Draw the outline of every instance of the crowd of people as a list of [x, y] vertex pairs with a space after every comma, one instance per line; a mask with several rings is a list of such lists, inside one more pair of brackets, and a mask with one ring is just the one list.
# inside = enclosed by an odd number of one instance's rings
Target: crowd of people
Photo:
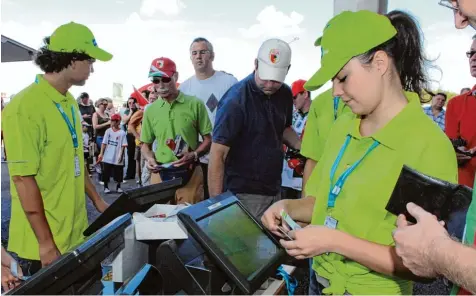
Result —
[[[417, 220], [416, 224], [409, 223], [404, 215], [392, 215], [385, 208], [403, 166], [407, 165], [425, 174], [473, 188], [476, 165], [476, 88], [463, 91], [443, 108], [448, 97], [442, 93], [434, 94], [429, 108], [422, 108], [424, 92], [428, 87], [421, 31], [410, 14], [394, 10], [384, 15], [368, 11], [344, 11], [330, 20], [315, 45], [321, 48], [321, 68], [308, 80], [299, 79], [289, 86], [284, 83], [292, 62], [292, 51], [289, 44], [279, 39], [268, 39], [259, 48], [251, 73], [240, 81], [230, 74], [213, 68], [215, 53], [210, 41], [202, 37], [193, 39], [188, 52], [196, 74], [178, 85], [179, 72], [174, 61], [166, 56], [154, 59], [147, 74], [154, 87], [129, 98], [126, 105], [116, 112], [110, 98], [99, 98], [93, 103], [87, 93], [81, 93], [77, 102], [67, 90], [73, 85], [84, 86], [96, 60], [109, 61], [113, 56], [97, 46], [92, 32], [83, 25], [71, 22], [56, 29], [36, 55], [35, 62], [45, 74], [36, 76], [35, 82], [16, 95], [4, 110], [2, 124], [12, 187], [12, 210], [8, 250], [19, 255], [23, 278], [33, 274], [82, 241], [82, 232], [87, 226], [85, 192], [100, 213], [108, 207], [91, 182], [90, 167], [96, 167], [104, 193], [110, 193], [110, 177], [116, 182], [115, 191], [120, 193], [123, 179], [136, 179], [139, 187], [182, 177], [183, 186], [176, 191], [175, 202], [193, 204], [228, 191], [233, 192], [245, 207], [272, 232], [280, 237], [281, 210], [305, 227], [287, 232], [292, 239], [279, 241], [290, 256], [310, 262], [309, 295], [334, 294], [412, 294], [412, 282], [442, 276], [455, 283], [453, 293], [476, 292], [476, 200], [475, 196], [467, 214], [461, 217], [461, 243], [450, 237], [442, 221], [412, 202], [407, 205], [408, 212]], [[456, 28], [476, 27], [476, 4], [470, 0], [439, 1], [454, 11]], [[11, 260], [4, 265], [2, 255], [2, 284], [5, 291], [19, 284], [20, 279], [11, 276]], [[472, 77], [476, 77], [476, 39], [467, 53]], [[334, 86], [311, 101], [311, 91], [319, 89], [330, 80]]]

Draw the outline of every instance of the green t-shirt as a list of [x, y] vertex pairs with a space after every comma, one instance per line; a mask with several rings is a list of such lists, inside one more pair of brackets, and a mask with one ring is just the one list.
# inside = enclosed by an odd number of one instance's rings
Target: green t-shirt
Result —
[[307, 120], [304, 134], [302, 142], [301, 154], [306, 157], [318, 161], [321, 156], [330, 131], [336, 119], [342, 114], [351, 113], [350, 108], [345, 105], [339, 98], [335, 110], [334, 99], [332, 93], [332, 89], [320, 94], [320, 95], [312, 101]]
[[[37, 75], [35, 82], [16, 95], [3, 111], [2, 128], [4, 133], [5, 147], [8, 154], [8, 166], [10, 177], [17, 176], [34, 176], [41, 192], [47, 220], [52, 232], [55, 243], [61, 253], [68, 251], [82, 242], [83, 238], [82, 232], [87, 228], [88, 224], [86, 209], [84, 177], [84, 161], [81, 119], [78, 112], [79, 108], [73, 96], [69, 93], [64, 97], [44, 79], [42, 75]], [[26, 259], [39, 260], [39, 244], [20, 203], [19, 197], [14, 184], [11, 179], [11, 191], [12, 203], [10, 229], [8, 249], [16, 253], [21, 257]], [[75, 153], [71, 135], [67, 125], [54, 103], [59, 103], [62, 107], [72, 124], [75, 115], [75, 127], [79, 145]], [[75, 171], [74, 158], [76, 152], [80, 162], [80, 175], [75, 178]]]
[[[319, 162], [309, 179], [306, 189], [307, 194], [316, 198], [312, 220], [312, 225], [325, 225], [326, 215], [338, 220], [337, 229], [362, 239], [379, 244], [390, 246], [394, 244], [392, 232], [396, 227], [396, 216], [384, 210], [403, 166], [406, 165], [425, 174], [457, 184], [457, 163], [452, 144], [443, 132], [422, 111], [418, 96], [413, 93], [406, 93], [409, 104], [385, 126], [370, 137], [361, 137], [359, 129], [361, 119], [348, 113], [339, 117], [332, 129]], [[412, 294], [412, 283], [406, 280], [377, 273], [364, 266], [335, 253], [314, 257], [313, 268], [318, 275], [329, 280], [331, 284], [326, 293], [342, 294], [346, 291], [352, 294]], [[337, 168], [333, 181], [335, 183], [344, 170], [359, 160], [376, 140], [380, 143], [355, 169], [347, 179], [338, 196], [334, 208], [328, 208], [328, 199], [330, 187], [330, 172], [336, 158], [348, 134], [352, 137]]]
[[177, 135], [181, 136], [193, 151], [197, 148], [199, 141], [199, 135], [209, 135], [212, 131], [212, 126], [204, 103], [194, 96], [189, 96], [180, 92], [178, 97], [171, 104], [164, 100], [159, 99], [149, 106], [145, 111], [142, 123], [141, 140], [144, 143], [152, 143], [157, 139], [157, 148], [155, 154], [157, 162], [166, 163], [177, 160], [171, 149], [165, 144], [168, 139], [174, 139]]

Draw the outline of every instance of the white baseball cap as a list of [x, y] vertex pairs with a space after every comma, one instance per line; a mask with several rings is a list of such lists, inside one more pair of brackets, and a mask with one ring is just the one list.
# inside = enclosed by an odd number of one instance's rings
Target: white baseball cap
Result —
[[262, 44], [259, 50], [257, 60], [258, 58], [258, 75], [260, 79], [265, 80], [271, 80], [280, 82], [284, 82], [286, 76], [291, 62], [291, 49], [288, 43], [282, 40], [278, 39], [269, 39]]

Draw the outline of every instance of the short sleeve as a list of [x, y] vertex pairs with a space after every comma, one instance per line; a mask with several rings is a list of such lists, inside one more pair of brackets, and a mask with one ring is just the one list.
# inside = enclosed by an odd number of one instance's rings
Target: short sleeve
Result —
[[312, 101], [310, 109], [306, 123], [304, 135], [302, 141], [301, 150], [301, 154], [306, 157], [315, 161], [319, 161], [320, 155], [319, 151], [323, 148], [319, 140], [319, 133], [317, 113], [316, 109], [318, 97]]
[[103, 144], [107, 145], [108, 143], [108, 142], [110, 135], [110, 129], [107, 129], [103, 138], [103, 140], [102, 144]]
[[211, 122], [208, 115], [205, 105], [201, 100], [200, 102], [197, 98], [198, 104], [198, 115], [199, 127], [199, 131], [202, 136], [207, 135], [211, 133], [213, 129], [212, 128]]
[[5, 150], [8, 156], [9, 161], [8, 165], [10, 176], [33, 176], [37, 174], [40, 166], [40, 153], [44, 141], [41, 140], [44, 133], [40, 126], [40, 118], [36, 117], [30, 110], [21, 106], [8, 106], [2, 113], [2, 130], [4, 134]]
[[215, 126], [213, 130], [213, 142], [227, 146], [231, 146], [233, 141], [241, 131], [243, 126], [244, 116], [243, 111], [241, 107], [237, 102], [230, 100], [224, 97], [220, 102], [216, 115]]
[[152, 131], [152, 126], [150, 120], [150, 108], [148, 108], [144, 113], [142, 123], [141, 134], [140, 141], [144, 143], [150, 144], [154, 142], [155, 138], [155, 136]]

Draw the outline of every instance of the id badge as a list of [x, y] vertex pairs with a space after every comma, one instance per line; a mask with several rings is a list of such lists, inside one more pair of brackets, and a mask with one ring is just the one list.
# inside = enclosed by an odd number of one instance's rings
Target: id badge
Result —
[[337, 229], [338, 220], [337, 222], [337, 220], [330, 216], [326, 216], [325, 221], [325, 226], [331, 229]]
[[74, 161], [75, 177], [81, 176], [80, 175], [81, 172], [80, 165], [79, 157], [76, 153], [74, 157]]

